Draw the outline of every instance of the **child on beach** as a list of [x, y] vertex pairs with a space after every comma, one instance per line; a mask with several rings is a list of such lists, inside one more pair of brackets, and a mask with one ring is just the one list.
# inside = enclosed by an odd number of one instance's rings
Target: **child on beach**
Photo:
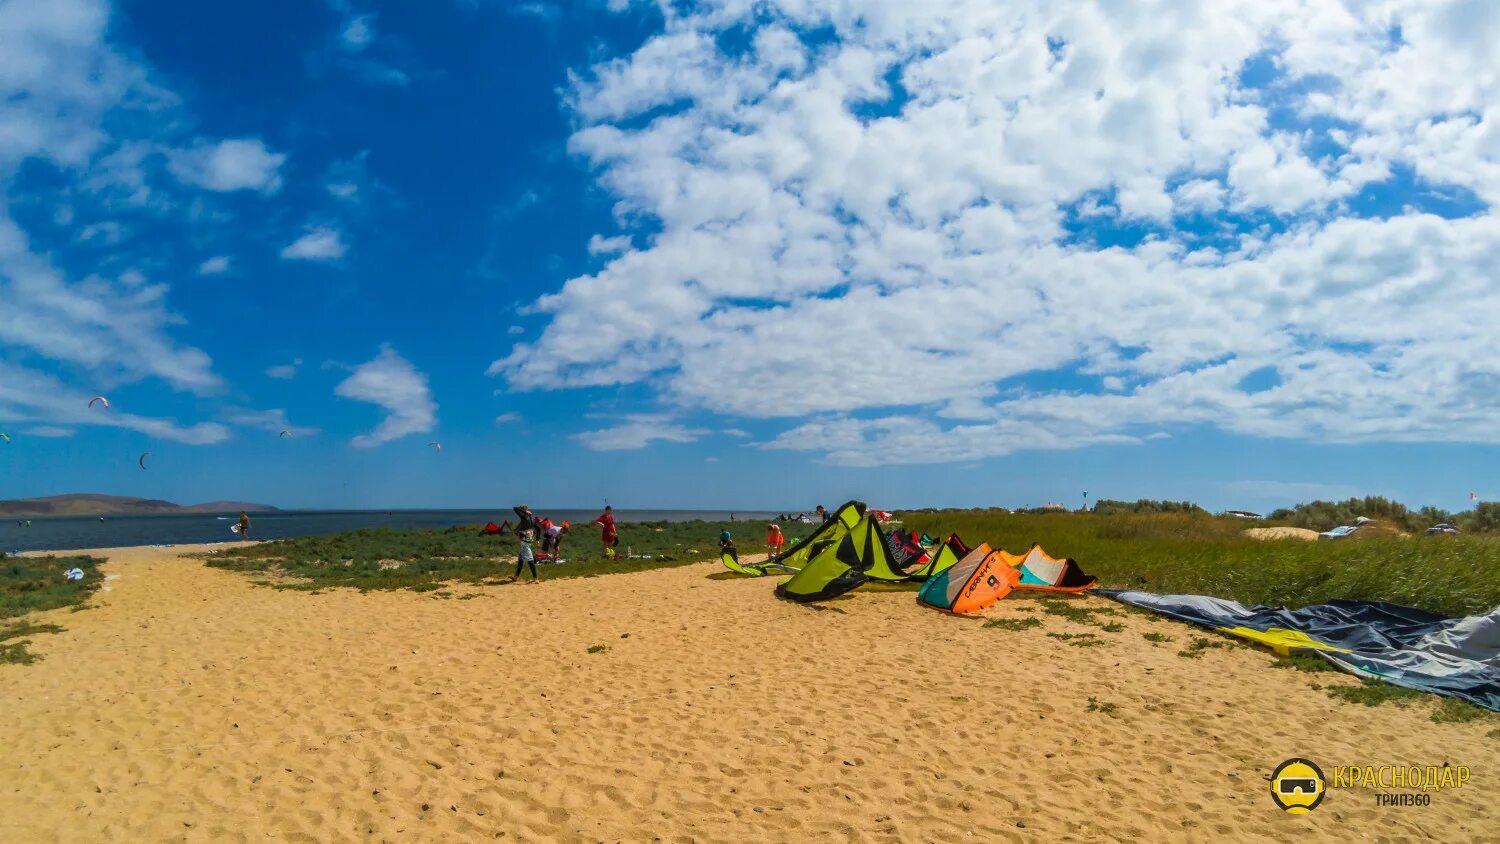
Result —
[[731, 553], [735, 553], [735, 547], [732, 538], [732, 534], [728, 529], [721, 531], [719, 538], [719, 547], [722, 552], [727, 551]]
[[769, 558], [774, 559], [781, 552], [785, 539], [778, 524], [772, 523], [768, 525], [766, 540]]

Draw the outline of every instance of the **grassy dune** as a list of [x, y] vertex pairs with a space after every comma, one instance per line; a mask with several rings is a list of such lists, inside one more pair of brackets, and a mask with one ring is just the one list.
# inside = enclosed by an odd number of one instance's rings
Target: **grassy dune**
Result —
[[1050, 554], [1071, 556], [1106, 586], [1164, 593], [1204, 594], [1252, 603], [1298, 607], [1334, 599], [1382, 600], [1450, 615], [1484, 613], [1500, 604], [1500, 537], [1467, 536], [1355, 539], [1316, 543], [1293, 540], [1261, 542], [1244, 539], [1240, 531], [1253, 524], [1240, 519], [1174, 514], [1103, 516], [1077, 513], [1011, 514], [995, 511], [941, 511], [904, 514], [904, 527], [937, 536], [956, 531], [970, 546], [982, 541], [1019, 552], [1038, 541]]

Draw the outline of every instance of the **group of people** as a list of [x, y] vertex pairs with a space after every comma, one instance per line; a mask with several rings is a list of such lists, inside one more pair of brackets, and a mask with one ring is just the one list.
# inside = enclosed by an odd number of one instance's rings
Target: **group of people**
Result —
[[792, 514], [778, 514], [778, 522], [822, 523], [829, 521], [833, 515], [827, 511], [822, 504], [816, 506], [814, 513], [810, 514], [804, 512]]
[[[513, 508], [518, 520], [517, 524], [512, 528], [508, 519], [499, 529], [502, 534], [508, 529], [514, 530], [520, 546], [516, 571], [511, 581], [519, 580], [525, 567], [530, 568], [530, 583], [538, 582], [536, 563], [539, 555], [532, 545], [540, 539], [540, 555], [555, 562], [560, 559], [563, 540], [572, 525], [566, 521], [557, 524], [549, 518], [539, 517], [531, 511], [528, 505], [522, 504]], [[592, 522], [601, 526], [601, 538], [604, 555], [613, 560], [618, 542], [618, 533], [611, 505], [606, 505], [603, 513]]]

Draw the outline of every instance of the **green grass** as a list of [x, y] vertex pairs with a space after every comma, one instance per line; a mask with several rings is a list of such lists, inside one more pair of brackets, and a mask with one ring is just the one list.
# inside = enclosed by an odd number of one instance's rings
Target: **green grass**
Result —
[[1164, 643], [1174, 641], [1174, 637], [1153, 631], [1143, 634], [1144, 638], [1149, 642], [1156, 644]]
[[590, 654], [596, 654], [605, 652], [609, 649], [607, 645], [599, 644], [588, 646], [587, 651]]
[[1107, 643], [1092, 633], [1069, 633], [1047, 632], [1048, 637], [1067, 642], [1070, 646], [1079, 647], [1089, 647], [1102, 646]]
[[987, 620], [983, 626], [987, 628], [997, 628], [1012, 631], [1020, 631], [1041, 626], [1042, 622], [1034, 617], [1027, 617], [1018, 619], [996, 618]]
[[[83, 556], [51, 557], [7, 557], [0, 557], [0, 620], [17, 617], [25, 614], [82, 604], [104, 579], [97, 569], [104, 559]], [[64, 572], [76, 567], [85, 573], [81, 581], [66, 581]]]
[[1446, 697], [1441, 699], [1428, 718], [1434, 723], [1465, 723], [1482, 720], [1500, 720], [1500, 715], [1460, 699]]
[[1382, 682], [1361, 680], [1360, 684], [1349, 686], [1331, 686], [1326, 689], [1329, 695], [1344, 702], [1361, 704], [1367, 706], [1375, 706], [1388, 702], [1393, 702], [1403, 707], [1413, 699], [1428, 697], [1427, 693]]
[[1200, 658], [1206, 650], [1226, 647], [1224, 641], [1215, 641], [1205, 637], [1194, 637], [1191, 643], [1183, 650], [1178, 652], [1178, 656], [1186, 658]]
[[[29, 613], [70, 607], [75, 611], [83, 609], [88, 598], [104, 579], [98, 568], [104, 559], [84, 556], [13, 557], [0, 555], [0, 621], [19, 617]], [[28, 665], [41, 658], [28, 651], [29, 635], [61, 632], [63, 628], [53, 624], [36, 624], [24, 621], [0, 627], [0, 663]], [[75, 567], [84, 571], [83, 580], [67, 581], [63, 573]]]
[[1087, 698], [1087, 711], [1092, 712], [1098, 712], [1113, 717], [1117, 710], [1116, 704], [1109, 702], [1100, 702], [1094, 695]]
[[22, 622], [0, 629], [0, 664], [6, 663], [27, 665], [36, 662], [40, 657], [27, 651], [27, 646], [31, 640], [20, 638], [40, 633], [59, 633], [65, 629], [55, 624], [34, 624], [27, 622]]
[[1296, 541], [1259, 542], [1242, 538], [1244, 528], [1269, 524], [1192, 514], [1104, 515], [1074, 513], [1014, 514], [986, 511], [922, 511], [903, 513], [904, 528], [936, 535], [955, 531], [972, 545], [982, 541], [1020, 553], [1037, 541], [1052, 555], [1073, 557], [1104, 586], [1158, 592], [1212, 595], [1251, 604], [1299, 607], [1335, 599], [1382, 600], [1454, 616], [1482, 613], [1500, 604], [1500, 536], [1482, 535], [1370, 539], [1312, 543]]
[[[475, 525], [432, 530], [368, 529], [333, 535], [297, 538], [235, 548], [202, 556], [210, 567], [276, 576], [278, 588], [314, 591], [330, 587], [349, 587], [364, 590], [403, 589], [432, 592], [445, 583], [495, 584], [514, 575], [519, 544], [513, 537], [484, 536]], [[541, 580], [631, 572], [693, 563], [716, 558], [719, 531], [730, 528], [741, 543], [742, 553], [756, 553], [761, 526], [758, 522], [620, 523], [618, 559], [605, 558], [596, 529], [579, 526], [565, 539], [562, 555], [567, 564], [538, 564], [538, 575]], [[635, 555], [652, 559], [624, 559], [627, 548]]]
[[[1057, 616], [1073, 622], [1086, 625], [1105, 626], [1094, 617], [1101, 615], [1112, 616], [1119, 615], [1119, 610], [1112, 606], [1105, 606], [1100, 600], [1081, 597], [1067, 598], [1043, 597], [1037, 599], [1044, 613]], [[1025, 595], [1025, 592], [1011, 594]]]
[[1279, 668], [1286, 668], [1309, 673], [1327, 672], [1344, 673], [1341, 669], [1319, 656], [1308, 654], [1294, 654], [1287, 656], [1277, 656], [1272, 665]]

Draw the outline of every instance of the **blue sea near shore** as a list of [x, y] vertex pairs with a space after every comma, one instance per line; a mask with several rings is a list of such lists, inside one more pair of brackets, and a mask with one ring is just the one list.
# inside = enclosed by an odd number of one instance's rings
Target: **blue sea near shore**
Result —
[[[9, 517], [0, 522], [0, 551], [28, 551], [225, 542], [238, 542], [238, 536], [229, 530], [238, 513], [195, 513], [143, 516], [100, 516], [32, 517], [29, 526], [23, 526], [24, 517]], [[514, 514], [507, 510], [289, 511], [252, 514], [251, 538], [259, 540], [344, 532], [365, 528], [441, 528], [456, 525], [482, 525], [488, 521], [514, 520]], [[730, 511], [654, 510], [615, 510], [619, 522], [729, 520]], [[536, 509], [537, 515], [580, 523], [591, 522], [601, 510]], [[735, 511], [738, 519], [762, 521], [771, 517], [771, 513]]]

